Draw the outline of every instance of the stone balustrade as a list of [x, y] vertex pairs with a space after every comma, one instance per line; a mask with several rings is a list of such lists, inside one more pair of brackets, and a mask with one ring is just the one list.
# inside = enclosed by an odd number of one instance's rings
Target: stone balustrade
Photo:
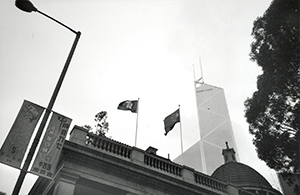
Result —
[[92, 133], [87, 133], [87, 137], [86, 144], [98, 148], [107, 152], [109, 152], [118, 155], [122, 157], [129, 158], [130, 160], [132, 148], [129, 146], [121, 143], [107, 138], [102, 136], [98, 136]]
[[196, 183], [202, 185], [215, 189], [220, 190], [218, 191], [226, 192], [226, 188], [228, 186], [224, 183], [219, 181], [214, 180], [210, 178], [206, 175], [202, 173], [198, 172], [194, 172], [194, 178]]
[[146, 165], [162, 171], [165, 172], [178, 176], [181, 176], [182, 168], [180, 165], [176, 164], [171, 161], [166, 160], [149, 154], [145, 153], [144, 158], [144, 164]]
[[72, 131], [70, 137], [69, 141], [76, 143], [80, 145], [90, 147], [96, 150], [103, 151], [116, 157], [125, 159], [135, 164], [146, 167], [150, 167], [150, 168], [177, 178], [190, 183], [196, 185], [206, 188], [211, 189], [219, 194], [224, 194], [245, 195], [252, 194], [243, 190], [239, 190], [235, 187], [222, 182], [202, 173], [198, 172], [191, 168], [177, 164], [168, 159], [159, 156], [155, 154], [152, 154], [138, 148], [129, 146], [120, 142], [113, 140], [103, 136], [99, 136], [88, 132], [89, 131], [79, 126], [75, 126]]

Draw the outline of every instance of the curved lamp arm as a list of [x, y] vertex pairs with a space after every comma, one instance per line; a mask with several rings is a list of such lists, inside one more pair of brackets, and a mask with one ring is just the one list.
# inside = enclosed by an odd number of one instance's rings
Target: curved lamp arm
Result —
[[28, 0], [16, 0], [15, 2], [15, 6], [21, 10], [27, 12], [31, 13], [32, 11], [37, 12], [43, 15], [52, 20], [68, 29], [77, 35], [78, 34], [81, 32], [77, 32], [71, 28], [57, 20], [50, 16], [40, 11]]

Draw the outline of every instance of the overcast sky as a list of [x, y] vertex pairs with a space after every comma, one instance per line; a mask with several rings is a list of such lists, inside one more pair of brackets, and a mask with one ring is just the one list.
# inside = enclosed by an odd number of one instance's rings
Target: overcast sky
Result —
[[[266, 167], [264, 162], [258, 160], [244, 115], [244, 102], [256, 89], [256, 78], [261, 72], [259, 67], [249, 60], [250, 46], [252, 41], [251, 32], [254, 20], [263, 14], [270, 4], [270, 0], [104, 0], [74, 0], [70, 1], [62, 0], [41, 0], [33, 2], [37, 8], [82, 33], [69, 69], [55, 104], [53, 110], [73, 119], [71, 128], [75, 125], [95, 125], [94, 115], [100, 111], [107, 111], [110, 129], [107, 135], [118, 141], [134, 146], [136, 129], [136, 115], [128, 111], [117, 110], [118, 104], [125, 100], [140, 100], [137, 146], [145, 151], [150, 145], [158, 149], [158, 155], [175, 159], [181, 152], [179, 124], [165, 137], [163, 119], [177, 109], [179, 104], [181, 108], [181, 122], [184, 140], [183, 145], [185, 151], [191, 146], [192, 129], [198, 128], [195, 94], [193, 81], [203, 75], [205, 83], [223, 88], [225, 93], [231, 120], [237, 144], [240, 161], [252, 167], [265, 176], [274, 188], [279, 189], [279, 185], [275, 174]], [[0, 146], [4, 142], [24, 99], [46, 107], [76, 35], [54, 22], [37, 13], [28, 14], [17, 9], [12, 0], [1, 0], [0, 5], [0, 78]], [[0, 191], [11, 194], [20, 171], [5, 165], [0, 164]], [[28, 173], [20, 193], [23, 195], [27, 194], [37, 177]], [[203, 66], [201, 74], [200, 61]]]

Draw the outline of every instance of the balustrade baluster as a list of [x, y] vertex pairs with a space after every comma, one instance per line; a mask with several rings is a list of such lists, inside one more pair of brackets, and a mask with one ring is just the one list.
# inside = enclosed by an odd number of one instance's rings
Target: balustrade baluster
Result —
[[101, 149], [105, 150], [105, 146], [107, 141], [104, 139], [100, 139], [101, 144], [99, 145], [101, 145]]
[[124, 148], [122, 147], [120, 147], [120, 154], [121, 156], [125, 156], [124, 153]]
[[120, 151], [119, 151], [121, 156], [124, 156], [124, 148], [122, 147], [120, 147]]
[[128, 158], [131, 158], [131, 150], [129, 149], [128, 148], [129, 154]]
[[113, 150], [113, 143], [109, 142], [109, 150], [107, 151], [112, 152]]
[[120, 155], [120, 150], [121, 146], [117, 145], [116, 145], [115, 149], [115, 153], [118, 155]]
[[118, 145], [116, 144], [114, 144], [114, 153], [117, 154], [118, 154]]
[[109, 142], [109, 150], [107, 151], [112, 152], [113, 150], [113, 143]]
[[107, 150], [109, 152], [111, 152], [111, 142], [108, 141], [108, 145]]
[[130, 153], [129, 149], [126, 148], [125, 151], [126, 149], [126, 157], [129, 158], [130, 158]]
[[105, 140], [104, 142], [103, 149], [107, 151], [108, 142]]
[[103, 149], [102, 148], [103, 139], [99, 139], [98, 149], [99, 148]]
[[120, 150], [121, 146], [117, 145], [116, 148], [116, 154], [119, 155], [120, 155]]
[[95, 143], [94, 147], [98, 147], [99, 149], [99, 143], [101, 139], [100, 139], [96, 137], [95, 138]]
[[115, 153], [116, 153], [116, 145], [112, 143], [112, 152]]

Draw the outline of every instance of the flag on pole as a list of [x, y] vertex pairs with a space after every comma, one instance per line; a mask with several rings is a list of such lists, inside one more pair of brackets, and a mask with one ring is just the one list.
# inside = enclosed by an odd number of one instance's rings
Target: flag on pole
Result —
[[169, 131], [171, 131], [177, 122], [180, 122], [180, 118], [179, 109], [176, 110], [176, 111], [169, 115], [164, 119], [165, 133], [164, 135], [167, 135]]
[[24, 101], [18, 114], [10, 130], [10, 131], [3, 144], [0, 151], [0, 162], [16, 168], [20, 168], [23, 159], [31, 137], [34, 130], [45, 108], [25, 100]]
[[121, 110], [129, 110], [133, 113], [137, 113], [138, 104], [138, 100], [127, 100], [122, 102], [118, 105], [118, 109]]
[[56, 169], [61, 152], [63, 147], [68, 130], [72, 120], [64, 116], [54, 112], [52, 116], [41, 144], [38, 152], [34, 162], [31, 169], [31, 172], [37, 175], [52, 179], [55, 174]]

